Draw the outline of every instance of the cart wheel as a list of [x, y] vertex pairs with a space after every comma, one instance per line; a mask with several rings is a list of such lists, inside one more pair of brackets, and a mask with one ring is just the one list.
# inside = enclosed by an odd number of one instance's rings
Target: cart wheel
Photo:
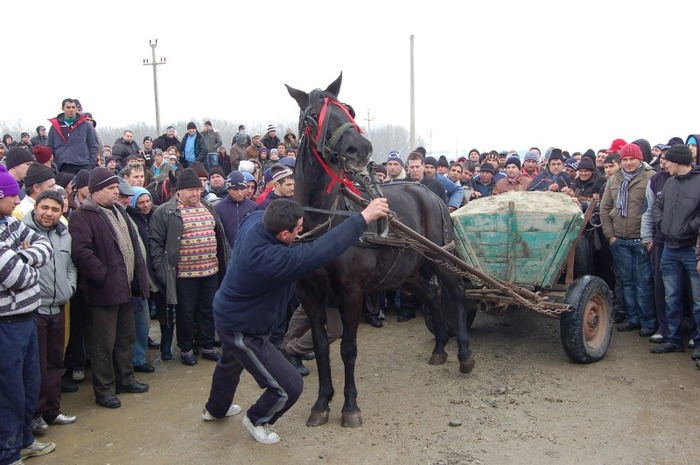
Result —
[[597, 277], [588, 275], [580, 278], [573, 282], [566, 295], [565, 302], [572, 306], [572, 311], [562, 313], [560, 321], [560, 332], [562, 344], [565, 352], [572, 361], [583, 363], [592, 363], [600, 360], [605, 356], [612, 336], [613, 326], [612, 300], [609, 289], [604, 281]]
[[[472, 326], [476, 316], [477, 310], [475, 303], [468, 301], [466, 303], [466, 309], [467, 329], [470, 329]], [[423, 307], [423, 313], [425, 322], [428, 329], [433, 335], [435, 334], [434, 330], [434, 326], [432, 316], [427, 308]], [[447, 319], [446, 322], [449, 336], [452, 337], [456, 336], [456, 322], [451, 321], [451, 319]]]

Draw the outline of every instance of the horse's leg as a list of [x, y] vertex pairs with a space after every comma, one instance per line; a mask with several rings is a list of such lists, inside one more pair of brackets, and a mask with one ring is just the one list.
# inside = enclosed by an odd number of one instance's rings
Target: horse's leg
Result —
[[326, 314], [325, 310], [326, 300], [322, 294], [311, 292], [302, 282], [297, 283], [297, 296], [308, 315], [311, 326], [318, 373], [319, 385], [318, 398], [312, 407], [310, 415], [307, 421], [307, 426], [320, 426], [328, 422], [329, 415], [329, 405], [334, 393], [332, 382], [330, 366], [329, 347], [325, 326], [326, 320]]
[[362, 309], [363, 295], [361, 289], [346, 289], [340, 300], [340, 307], [339, 309], [343, 324], [343, 335], [341, 343], [341, 354], [344, 365], [345, 375], [344, 393], [345, 399], [342, 411], [342, 426], [347, 427], [358, 427], [362, 425], [362, 421], [361, 412], [357, 404], [357, 390], [354, 377], [357, 354], [357, 330]]
[[467, 312], [465, 298], [466, 287], [464, 281], [459, 277], [451, 272], [444, 270], [439, 270], [439, 277], [442, 283], [443, 299], [443, 304], [451, 314], [455, 315], [457, 332], [456, 336], [458, 347], [458, 359], [460, 363], [460, 373], [468, 373], [472, 371], [475, 365], [475, 359], [471, 350], [466, 318]]
[[[447, 359], [447, 355], [445, 347], [449, 339], [449, 335], [444, 317], [439, 304], [437, 291], [429, 281], [423, 277], [418, 275], [413, 279], [411, 279], [404, 284], [427, 308], [431, 313], [435, 338], [435, 345], [428, 363], [431, 365], [437, 365], [444, 364]], [[426, 267], [421, 274], [429, 275]]]

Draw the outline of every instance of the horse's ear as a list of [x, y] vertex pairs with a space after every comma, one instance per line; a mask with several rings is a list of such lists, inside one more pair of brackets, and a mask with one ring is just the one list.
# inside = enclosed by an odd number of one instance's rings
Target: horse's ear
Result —
[[177, 178], [175, 174], [171, 169], [168, 173], [168, 177], [170, 181], [170, 187], [171, 189], [176, 186], [177, 180]]
[[302, 91], [291, 87], [285, 84], [290, 95], [298, 104], [301, 110], [307, 109], [309, 102], [309, 97], [308, 93]]
[[339, 76], [334, 82], [329, 85], [325, 91], [331, 94], [337, 98], [338, 97], [342, 81], [342, 71]]

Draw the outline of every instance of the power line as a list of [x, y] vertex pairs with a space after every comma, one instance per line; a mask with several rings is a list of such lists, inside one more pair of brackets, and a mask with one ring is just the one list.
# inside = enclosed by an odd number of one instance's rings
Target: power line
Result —
[[149, 59], [143, 59], [143, 66], [152, 66], [153, 70], [154, 91], [155, 103], [156, 127], [156, 134], [160, 134], [161, 130], [159, 108], [158, 88], [157, 79], [157, 66], [166, 64], [166, 59], [161, 56], [160, 61], [156, 61], [155, 49], [158, 44], [158, 40], [156, 39], [154, 40], [149, 40], [149, 45], [152, 49], [152, 59], [149, 63]]

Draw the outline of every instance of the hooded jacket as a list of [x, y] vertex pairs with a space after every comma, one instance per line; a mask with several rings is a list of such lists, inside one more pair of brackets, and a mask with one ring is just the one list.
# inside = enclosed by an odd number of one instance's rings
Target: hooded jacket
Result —
[[126, 158], [132, 155], [139, 155], [140, 148], [137, 142], [133, 140], [130, 142], [125, 141], [122, 136], [115, 141], [115, 142], [112, 148], [112, 156], [117, 162], [120, 166], [124, 167]]
[[357, 241], [368, 225], [360, 213], [352, 216], [316, 240], [291, 247], [282, 242], [264, 228], [262, 220], [265, 212], [255, 211], [243, 219], [232, 251], [237, 260], [232, 261], [221, 286], [215, 295], [213, 307], [216, 327], [251, 335], [268, 335], [276, 325], [286, 317], [288, 303], [294, 292], [296, 280], [338, 257]]
[[235, 201], [227, 194], [224, 199], [216, 204], [215, 208], [221, 218], [227, 239], [230, 246], [234, 245], [239, 226], [242, 220], [249, 214], [255, 211], [265, 209], [246, 197], [240, 203]]
[[81, 115], [72, 126], [68, 126], [65, 122], [65, 115], [62, 113], [56, 117], [48, 120], [51, 124], [46, 145], [52, 150], [57, 164], [60, 171], [61, 165], [68, 164], [82, 166], [89, 166], [93, 169], [97, 164], [98, 145], [96, 132], [92, 124], [87, 123], [84, 115]]
[[700, 230], [700, 166], [693, 166], [690, 172], [684, 175], [673, 176], [668, 179], [653, 205], [652, 213], [655, 225], [663, 235], [665, 247], [678, 248], [695, 244]]
[[40, 288], [41, 304], [38, 311], [41, 314], [55, 314], [60, 312], [60, 306], [66, 303], [73, 295], [77, 287], [77, 269], [73, 263], [71, 258], [72, 240], [67, 227], [60, 220], [53, 229], [48, 229], [40, 225], [35, 219], [34, 213], [30, 212], [23, 217], [22, 223], [45, 238], [50, 242], [54, 252], [52, 258], [40, 270], [39, 282]]
[[[686, 138], [685, 145], [688, 145], [688, 142], [692, 136], [695, 138], [696, 142], [700, 143], [700, 134], [691, 134]], [[698, 153], [695, 160], [694, 159], [695, 164], [700, 164], [700, 151], [698, 151]]]

